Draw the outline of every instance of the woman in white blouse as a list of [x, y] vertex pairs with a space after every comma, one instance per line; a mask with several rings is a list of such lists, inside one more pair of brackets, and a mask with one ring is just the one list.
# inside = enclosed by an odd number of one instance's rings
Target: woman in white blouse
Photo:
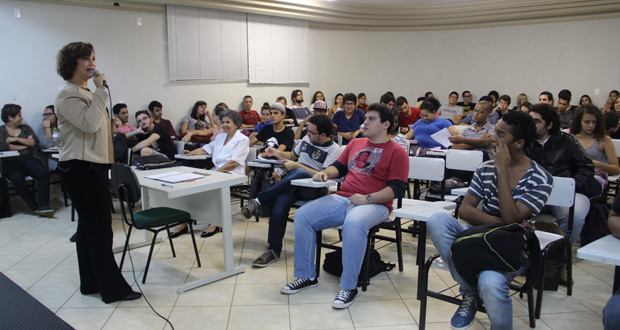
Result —
[[[241, 126], [242, 122], [241, 118], [238, 112], [234, 110], [225, 110], [219, 114], [220, 126], [223, 130], [223, 134], [218, 134], [212, 142], [192, 151], [184, 150], [183, 153], [187, 155], [212, 155], [212, 160], [215, 171], [241, 175], [245, 175], [245, 161], [249, 152], [249, 139], [238, 130]], [[207, 229], [201, 233], [201, 237], [209, 237], [222, 230], [221, 228], [211, 225]], [[186, 225], [181, 225], [176, 228], [171, 236], [175, 237], [188, 232]]]

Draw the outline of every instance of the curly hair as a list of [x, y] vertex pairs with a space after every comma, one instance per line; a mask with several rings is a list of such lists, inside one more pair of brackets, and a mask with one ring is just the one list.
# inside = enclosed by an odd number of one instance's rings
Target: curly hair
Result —
[[589, 114], [595, 116], [596, 122], [596, 126], [593, 132], [594, 138], [598, 140], [602, 139], [606, 134], [605, 120], [600, 110], [595, 106], [591, 104], [584, 104], [577, 107], [570, 124], [570, 132], [575, 135], [580, 133], [582, 130], [582, 122], [584, 115]]
[[57, 54], [57, 60], [56, 69], [58, 74], [66, 81], [72, 78], [74, 73], [77, 66], [77, 60], [83, 57], [88, 56], [94, 53], [94, 48], [91, 43], [78, 42], [74, 42], [64, 46]]
[[524, 142], [524, 149], [527, 149], [531, 144], [533, 142], [536, 135], [536, 127], [533, 118], [529, 115], [523, 112], [519, 111], [509, 111], [508, 113], [502, 116], [501, 120], [511, 127], [511, 132], [513, 136], [513, 142], [523, 138]]

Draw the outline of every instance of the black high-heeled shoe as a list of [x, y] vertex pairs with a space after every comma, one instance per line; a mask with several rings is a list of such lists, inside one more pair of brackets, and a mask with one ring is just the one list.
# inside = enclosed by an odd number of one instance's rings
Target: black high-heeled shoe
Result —
[[[171, 232], [170, 235], [171, 238], [175, 238], [181, 235], [189, 233], [189, 226], [186, 224], [184, 228], [177, 232]], [[192, 221], [194, 225], [197, 224], [197, 220], [192, 220]]]
[[216, 226], [214, 231], [210, 232], [206, 231], [203, 231], [200, 235], [200, 237], [205, 238], [210, 237], [216, 234], [217, 233], [222, 232], [222, 228], [217, 226]]

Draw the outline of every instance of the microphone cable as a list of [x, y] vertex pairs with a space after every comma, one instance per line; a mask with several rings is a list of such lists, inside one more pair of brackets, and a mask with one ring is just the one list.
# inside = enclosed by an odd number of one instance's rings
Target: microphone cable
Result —
[[[142, 295], [143, 298], [150, 308], [158, 317], [162, 319], [174, 330], [174, 327], [170, 320], [165, 317], [156, 311], [155, 309], [149, 301], [146, 295], [140, 286], [137, 278], [136, 277], [136, 272], [134, 264], [132, 259], [131, 252], [131, 248], [127, 248], [127, 253], [131, 265], [133, 278], [138, 289]], [[108, 111], [110, 118], [110, 132], [113, 132], [113, 112]], [[109, 104], [112, 104], [111, 92], [109, 87], [106, 83], [104, 88], [107, 88], [109, 96]], [[125, 226], [125, 222], [122, 218], [121, 221], [126, 238], [127, 236], [127, 230]], [[128, 203], [128, 207], [131, 207], [133, 210], [134, 205], [129, 205], [132, 203]], [[122, 217], [126, 216], [123, 213]], [[119, 269], [121, 272], [123, 270]], [[132, 212], [132, 210], [129, 211]]]

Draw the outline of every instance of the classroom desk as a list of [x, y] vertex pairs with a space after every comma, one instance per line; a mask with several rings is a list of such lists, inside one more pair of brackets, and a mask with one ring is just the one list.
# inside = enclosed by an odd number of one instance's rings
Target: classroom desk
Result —
[[615, 265], [615, 270], [612, 294], [616, 292], [620, 286], [620, 240], [612, 235], [607, 235], [577, 250], [577, 257], [582, 259], [600, 262], [608, 264]]
[[[223, 236], [223, 252], [225, 264], [225, 270], [217, 274], [179, 286], [176, 292], [180, 293], [244, 272], [244, 267], [234, 267], [232, 228], [230, 198], [230, 186], [247, 182], [246, 176], [203, 170], [183, 166], [147, 171], [135, 171], [137, 177], [142, 188], [143, 202], [143, 210], [153, 207], [166, 206], [184, 210], [190, 213], [193, 219], [221, 227]], [[173, 183], [168, 186], [162, 186], [163, 182], [145, 178], [145, 176], [162, 173], [172, 171], [208, 173], [206, 177], [190, 182]]]
[[5, 152], [0, 152], [0, 218], [9, 217], [12, 215], [10, 207], [10, 198], [8, 188], [8, 183], [6, 177], [3, 172], [3, 158], [15, 157], [20, 156], [18, 152], [7, 151]]
[[[408, 219], [412, 219], [418, 221], [420, 226], [419, 231], [418, 238], [417, 257], [416, 262], [418, 266], [418, 278], [420, 279], [422, 275], [422, 271], [426, 256], [426, 221], [428, 221], [432, 215], [441, 212], [452, 214], [457, 205], [453, 202], [439, 201], [435, 202], [407, 199], [403, 199], [403, 207], [392, 211], [392, 216]], [[418, 279], [418, 301], [420, 296], [422, 281]]]

